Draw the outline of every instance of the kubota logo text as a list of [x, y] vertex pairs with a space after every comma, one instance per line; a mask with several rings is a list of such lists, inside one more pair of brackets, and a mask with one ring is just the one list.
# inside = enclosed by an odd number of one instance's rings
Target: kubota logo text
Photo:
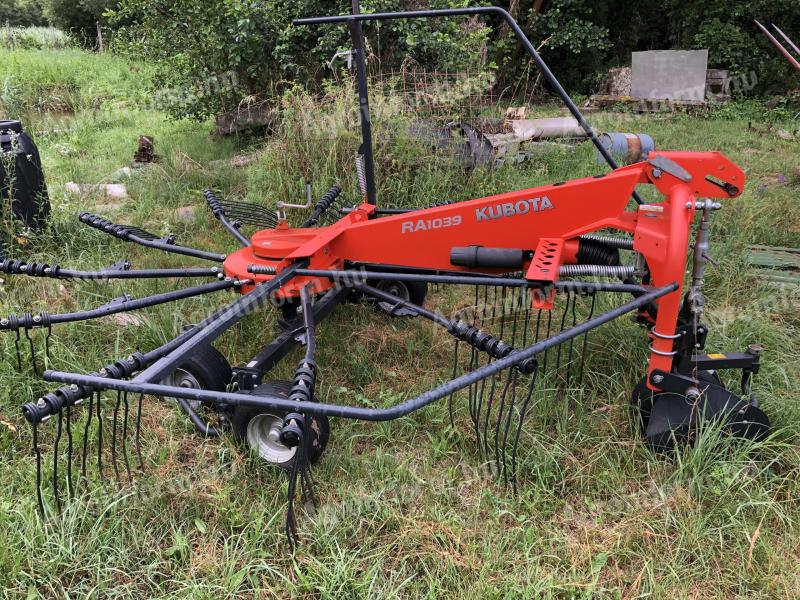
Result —
[[525, 199], [514, 202], [502, 203], [487, 207], [476, 209], [475, 213], [477, 222], [492, 220], [526, 214], [530, 212], [539, 212], [555, 208], [547, 196], [528, 199]]

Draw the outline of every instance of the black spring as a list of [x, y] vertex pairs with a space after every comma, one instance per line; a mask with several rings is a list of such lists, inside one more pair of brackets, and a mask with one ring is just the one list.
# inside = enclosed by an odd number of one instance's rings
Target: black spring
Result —
[[303, 360], [298, 366], [295, 372], [293, 383], [289, 396], [290, 400], [298, 402], [309, 402], [313, 401], [313, 394], [316, 381], [317, 365], [313, 360]]
[[[478, 350], [486, 353], [494, 359], [501, 359], [506, 357], [516, 351], [514, 347], [504, 342], [499, 338], [493, 335], [467, 323], [459, 319], [451, 322], [450, 328], [450, 332], [453, 336]], [[536, 370], [537, 364], [535, 358], [530, 358], [519, 363], [515, 366], [519, 371], [525, 374], [529, 374]]]
[[4, 260], [0, 262], [0, 271], [10, 274], [20, 274], [35, 277], [57, 277], [61, 268], [57, 265], [42, 264], [36, 263], [27, 263], [23, 261], [15, 260]]
[[5, 331], [10, 331], [29, 330], [34, 328], [51, 326], [50, 314], [44, 311], [35, 315], [29, 312], [24, 313], [20, 315], [12, 314], [5, 318], [0, 319], [0, 330]]
[[218, 218], [225, 215], [225, 211], [222, 205], [220, 198], [216, 195], [214, 191], [210, 189], [207, 189], [203, 192], [208, 205], [212, 212], [214, 216]]

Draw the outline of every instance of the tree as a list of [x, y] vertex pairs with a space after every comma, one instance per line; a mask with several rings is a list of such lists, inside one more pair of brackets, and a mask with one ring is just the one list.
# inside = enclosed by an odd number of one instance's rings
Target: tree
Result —
[[47, 25], [47, 20], [42, 9], [41, 3], [34, 0], [3, 0], [0, 4], [0, 26], [8, 24], [13, 27], [43, 26]]

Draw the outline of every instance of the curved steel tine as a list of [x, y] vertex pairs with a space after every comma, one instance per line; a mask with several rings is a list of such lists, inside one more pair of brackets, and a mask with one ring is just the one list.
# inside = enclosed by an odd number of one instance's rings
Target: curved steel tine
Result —
[[52, 326], [48, 325], [46, 329], [45, 337], [44, 341], [45, 347], [45, 368], [50, 368], [52, 362], [50, 350], [51, 346]]
[[15, 337], [14, 341], [16, 353], [17, 360], [18, 370], [22, 369], [21, 355], [20, 348], [20, 339], [21, 341], [19, 329], [15, 330]]
[[102, 484], [105, 481], [103, 469], [102, 457], [103, 447], [103, 420], [101, 408], [102, 401], [101, 392], [97, 391], [96, 407], [98, 424], [97, 425], [97, 462], [99, 478]]
[[54, 497], [57, 511], [60, 516], [61, 513], [61, 501], [59, 489], [58, 474], [59, 447], [62, 434], [63, 418], [63, 414], [60, 410], [58, 413], [58, 421], [56, 435], [53, 446], [53, 458], [52, 481]]
[[117, 391], [115, 407], [113, 411], [112, 426], [111, 456], [111, 460], [115, 478], [118, 483], [120, 482], [120, 477], [117, 462], [117, 429], [118, 415], [121, 404], [121, 399], [122, 391]]
[[[550, 334], [552, 325], [552, 310], [548, 310], [546, 320], [546, 331], [543, 338], [544, 339], [550, 338]], [[547, 366], [550, 349], [551, 348], [547, 348], [544, 353], [543, 362], [543, 370], [546, 374], [547, 370]]]
[[[494, 439], [494, 463], [497, 469], [497, 476], [499, 476], [501, 471], [500, 454], [498, 441], [500, 424], [502, 421], [506, 402], [506, 398], [510, 387], [515, 369], [508, 369], [508, 375], [501, 391], [495, 426]], [[488, 429], [489, 419], [487, 418], [486, 423], [487, 429], [483, 434], [488, 437]]]
[[38, 445], [38, 425], [35, 423], [32, 424], [32, 442], [36, 460], [36, 491], [39, 510], [44, 518], [46, 515], [42, 492], [42, 475], [41, 471], [42, 463], [42, 459], [41, 452]]
[[502, 462], [502, 470], [504, 483], [507, 487], [509, 480], [508, 474], [507, 449], [508, 435], [517, 400], [518, 381], [520, 374], [516, 369], [512, 369], [511, 399], [506, 412], [506, 421], [502, 438], [501, 448]]
[[140, 471], [144, 471], [144, 463], [141, 451], [141, 425], [142, 407], [144, 394], [140, 394], [138, 398], [138, 402], [136, 419], [135, 438], [135, 447], [138, 459]]
[[[578, 384], [579, 388], [583, 388], [583, 382], [585, 362], [585, 358], [587, 354], [588, 342], [588, 336], [589, 332], [587, 331], [583, 337], [582, 350], [580, 362], [580, 366]], [[591, 293], [592, 299], [587, 320], [590, 320], [593, 316], [595, 308], [596, 298], [596, 293]]]
[[[566, 322], [569, 311], [570, 301], [572, 300], [573, 294], [569, 291], [567, 291], [567, 297], [564, 306], [559, 329], [556, 333], [559, 333], [565, 329]], [[562, 349], [563, 344], [558, 344], [557, 349], [557, 356], [555, 374], [557, 382], [560, 377], [560, 373]], [[560, 382], [557, 383], [560, 387]]]
[[123, 392], [123, 419], [122, 442], [122, 449], [124, 462], [129, 481], [132, 485], [133, 481], [127, 450], [128, 424], [129, 409], [128, 396], [128, 392]]
[[72, 418], [72, 407], [68, 403], [65, 408], [65, 412], [67, 441], [67, 490], [68, 498], [70, 499], [74, 497], [74, 492], [72, 468], [73, 458], [73, 449]]
[[[459, 348], [460, 340], [456, 339], [454, 344], [453, 359], [453, 366], [451, 379], [455, 379], [457, 375], [458, 364], [459, 360]], [[454, 393], [450, 393], [448, 397], [448, 408], [451, 426], [455, 427], [454, 411], [453, 406]]]
[[83, 446], [82, 455], [81, 476], [84, 486], [84, 490], [88, 490], [87, 461], [88, 449], [91, 421], [92, 421], [94, 412], [94, 393], [89, 394], [87, 410], [88, 411], [85, 423], [83, 435]]
[[27, 328], [24, 328], [24, 334], [28, 343], [30, 351], [31, 363], [34, 374], [40, 375], [39, 372], [36, 360], [36, 355], [33, 341]]
[[[573, 362], [574, 364], [573, 356], [574, 342], [575, 338], [571, 338], [569, 342], [569, 348], [567, 368], [567, 386], [571, 386], [572, 380]], [[571, 316], [571, 327], [575, 327], [577, 323], [576, 304], [577, 304], [578, 294], [573, 294], [573, 298]]]
[[536, 383], [538, 371], [538, 366], [530, 375], [531, 379], [527, 393], [520, 409], [519, 417], [515, 434], [513, 440], [511, 456], [511, 479], [513, 492], [516, 496], [517, 490], [517, 465], [518, 447], [524, 421], [527, 415], [530, 403], [532, 398]]

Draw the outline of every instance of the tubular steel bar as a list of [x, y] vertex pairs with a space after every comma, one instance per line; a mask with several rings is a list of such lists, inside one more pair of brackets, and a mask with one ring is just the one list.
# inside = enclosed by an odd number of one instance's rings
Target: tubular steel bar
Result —
[[227, 308], [212, 321], [200, 328], [188, 339], [160, 358], [137, 376], [135, 382], [146, 382], [159, 381], [170, 373], [186, 359], [197, 347], [211, 343], [228, 329], [268, 301], [269, 297], [282, 286], [293, 278], [299, 268], [307, 265], [307, 259], [291, 264], [269, 281], [260, 285]]
[[[362, 26], [360, 21], [350, 20], [348, 25], [353, 45], [353, 56], [356, 69], [359, 103], [360, 119], [362, 134], [362, 145], [360, 153], [364, 159], [364, 166], [367, 202], [372, 205], [376, 205], [377, 199], [376, 193], [373, 150], [367, 76]], [[361, 15], [359, 0], [352, 0], [353, 15]]]
[[250, 246], [250, 240], [240, 232], [238, 228], [227, 219], [225, 210], [221, 201], [212, 189], [207, 189], [203, 192], [208, 205], [214, 216], [228, 231], [237, 241], [242, 247], [246, 247]]
[[540, 289], [554, 286], [559, 289], [590, 292], [595, 291], [639, 294], [653, 291], [652, 287], [629, 284], [622, 284], [565, 280], [553, 282], [541, 282], [524, 279], [471, 275], [443, 275], [391, 272], [351, 270], [298, 269], [296, 273], [299, 276], [324, 277], [336, 281], [340, 281], [345, 285], [353, 286], [364, 283], [368, 280], [414, 281], [420, 282], [463, 285], [476, 285], [518, 287], [526, 287], [534, 289]]
[[179, 245], [158, 239], [146, 239], [123, 225], [117, 225], [101, 217], [87, 213], [80, 213], [79, 220], [83, 223], [119, 239], [147, 247], [169, 252], [217, 262], [224, 262], [226, 255], [220, 254]]
[[789, 62], [796, 70], [800, 70], [800, 63], [769, 31], [766, 27], [756, 20], [754, 20], [755, 23], [773, 45]]
[[775, 30], [780, 34], [789, 45], [792, 50], [800, 56], [800, 49], [778, 26], [773, 23], [772, 25]]
[[86, 375], [48, 370], [43, 374], [46, 380], [97, 388], [117, 390], [161, 396], [176, 397], [220, 404], [249, 406], [370, 421], [385, 421], [397, 419], [450, 395], [494, 374], [532, 358], [552, 347], [580, 336], [587, 332], [652, 302], [678, 289], [677, 282], [652, 290], [637, 298], [573, 327], [445, 383], [414, 398], [387, 408], [379, 409], [311, 402], [299, 402], [277, 397], [256, 396], [245, 394], [168, 386], [143, 382], [138, 378], [131, 381], [110, 379], [95, 375]]
[[106, 268], [96, 271], [87, 271], [68, 269], [55, 265], [32, 263], [16, 260], [2, 260], [0, 264], [0, 271], [8, 274], [59, 279], [78, 279], [93, 280], [126, 279], [168, 278], [191, 277], [214, 277], [222, 275], [222, 269], [218, 267], [204, 268], [178, 268], [129, 270], [127, 261], [123, 262], [125, 266], [118, 268]]
[[0, 330], [31, 329], [39, 327], [48, 327], [55, 324], [91, 320], [123, 312], [128, 312], [231, 288], [239, 285], [243, 282], [226, 280], [212, 282], [178, 290], [136, 299], [129, 299], [125, 297], [110, 302], [105, 305], [90, 310], [71, 313], [53, 314], [43, 312], [38, 315], [27, 314], [22, 316], [0, 319]]
[[[566, 91], [541, 57], [512, 15], [502, 8], [494, 6], [431, 10], [403, 11], [390, 13], [378, 13], [305, 18], [293, 20], [293, 25], [309, 25], [339, 23], [347, 23], [350, 27], [354, 23], [365, 21], [375, 21], [399, 19], [430, 18], [471, 15], [495, 15], [501, 17], [513, 31], [528, 53], [533, 59], [542, 74], [549, 84], [556, 92], [607, 163], [613, 169], [617, 169], [618, 165], [608, 150], [600, 142], [592, 128]], [[644, 203], [636, 191], [633, 196], [638, 204]]]

